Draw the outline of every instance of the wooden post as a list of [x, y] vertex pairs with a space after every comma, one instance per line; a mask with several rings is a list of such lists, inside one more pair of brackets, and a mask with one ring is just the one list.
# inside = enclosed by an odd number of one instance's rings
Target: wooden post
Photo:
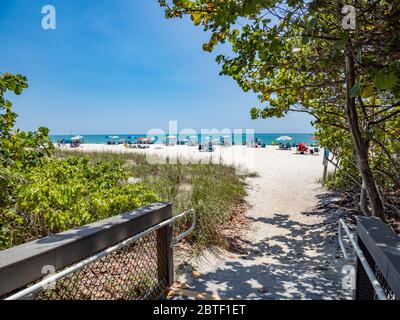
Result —
[[323, 186], [325, 186], [327, 174], [328, 160], [329, 154], [329, 150], [325, 148], [324, 149], [323, 164], [324, 168], [323, 171], [323, 175], [322, 182]]
[[[156, 231], [157, 235], [156, 237], [157, 239], [157, 267], [158, 279], [160, 283], [165, 282], [167, 286], [171, 286], [174, 281], [173, 256], [173, 249], [171, 246], [173, 236], [172, 231], [172, 225], [168, 225]], [[172, 218], [172, 206], [168, 206], [168, 218]]]

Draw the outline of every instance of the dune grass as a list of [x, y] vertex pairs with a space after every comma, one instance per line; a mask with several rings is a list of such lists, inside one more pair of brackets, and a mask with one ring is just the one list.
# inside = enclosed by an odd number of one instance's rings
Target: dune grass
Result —
[[[193, 208], [196, 210], [198, 224], [196, 230], [187, 238], [194, 249], [199, 250], [209, 246], [224, 245], [225, 241], [222, 230], [227, 226], [235, 214], [237, 206], [243, 203], [246, 193], [244, 177], [236, 175], [234, 167], [212, 164], [149, 164], [145, 155], [136, 153], [88, 152], [56, 150], [56, 157], [81, 157], [88, 156], [92, 162], [109, 161], [121, 161], [131, 177], [130, 182], [135, 183], [139, 181], [155, 192], [162, 200], [172, 202], [174, 214]], [[190, 223], [189, 219], [177, 224], [176, 233], [186, 228]]]

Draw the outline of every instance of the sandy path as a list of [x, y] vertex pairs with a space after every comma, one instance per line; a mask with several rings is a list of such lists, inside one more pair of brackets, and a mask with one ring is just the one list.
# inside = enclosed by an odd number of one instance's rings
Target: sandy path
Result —
[[251, 221], [251, 227], [248, 234], [248, 242], [249, 254], [241, 255], [224, 252], [219, 258], [210, 253], [206, 253], [191, 264], [202, 276], [197, 280], [188, 275], [182, 276], [192, 291], [216, 295], [222, 298], [263, 299], [350, 299], [350, 292], [342, 289], [341, 260], [337, 260], [338, 250], [335, 235], [327, 230], [326, 217], [315, 208], [319, 201], [323, 201], [326, 193], [317, 181], [322, 176], [322, 156], [311, 156], [297, 155], [290, 151], [281, 151], [271, 147], [264, 150], [256, 150], [255, 156], [256, 168], [259, 177], [248, 179], [249, 190], [247, 200], [251, 206], [247, 213]]

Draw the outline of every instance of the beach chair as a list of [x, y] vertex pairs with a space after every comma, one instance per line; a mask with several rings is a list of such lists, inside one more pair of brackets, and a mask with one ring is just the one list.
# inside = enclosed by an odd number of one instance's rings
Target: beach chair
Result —
[[297, 148], [296, 154], [297, 153], [302, 154], [307, 154], [309, 151], [305, 144], [304, 143], [300, 143]]
[[279, 150], [291, 150], [291, 145], [288, 143], [285, 144], [281, 143], [279, 145]]

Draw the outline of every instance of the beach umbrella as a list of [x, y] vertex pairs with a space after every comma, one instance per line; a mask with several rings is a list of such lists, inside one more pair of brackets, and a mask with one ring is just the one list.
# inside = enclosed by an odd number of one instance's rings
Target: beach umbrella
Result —
[[72, 140], [80, 140], [84, 138], [81, 136], [75, 136], [70, 139]]
[[117, 139], [120, 137], [118, 136], [108, 136], [108, 138], [113, 139]]
[[290, 141], [294, 139], [288, 136], [282, 136], [278, 138], [277, 137], [276, 141]]
[[166, 139], [175, 140], [176, 138], [176, 136], [170, 135], [166, 137], [168, 138]]

